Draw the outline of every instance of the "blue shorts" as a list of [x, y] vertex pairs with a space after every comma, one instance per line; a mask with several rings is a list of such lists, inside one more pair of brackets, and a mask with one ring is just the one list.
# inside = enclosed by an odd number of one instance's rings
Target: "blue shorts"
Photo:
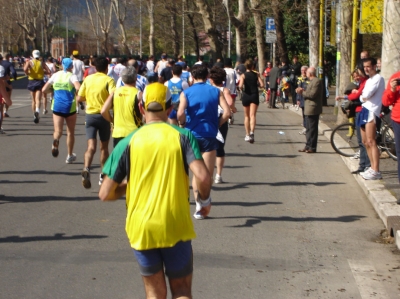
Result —
[[177, 111], [176, 110], [172, 110], [168, 117], [170, 119], [175, 119], [176, 121], [177, 117]]
[[193, 255], [191, 241], [185, 241], [187, 242], [180, 241], [172, 247], [168, 248], [152, 249], [139, 251], [134, 249], [134, 254], [139, 265], [141, 276], [150, 276], [155, 274], [162, 270], [165, 266], [165, 274], [171, 279], [184, 277], [191, 274], [193, 271]]
[[212, 138], [206, 138], [196, 137], [200, 150], [200, 152], [204, 153], [205, 152], [209, 152], [211, 151], [216, 150], [219, 148], [218, 139], [217, 141], [216, 137]]

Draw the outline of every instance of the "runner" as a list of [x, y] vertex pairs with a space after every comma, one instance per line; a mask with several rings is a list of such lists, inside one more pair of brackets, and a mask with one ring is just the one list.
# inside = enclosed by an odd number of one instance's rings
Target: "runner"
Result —
[[181, 79], [186, 82], [187, 82], [190, 87], [193, 83], [193, 79], [190, 72], [187, 70], [188, 68], [186, 63], [183, 63], [182, 68], [182, 72]]
[[[46, 64], [50, 71], [50, 74], [44, 76], [44, 82], [47, 83], [49, 79], [56, 71], [56, 70], [55, 66], [53, 62], [53, 58], [51, 56], [47, 58]], [[54, 92], [53, 93], [53, 89], [50, 85], [50, 87], [48, 90], [48, 92], [43, 92], [44, 89], [42, 89], [43, 97], [43, 114], [47, 114], [48, 113], [47, 108], [47, 93], [51, 94], [50, 95], [50, 101], [51, 99], [52, 101]]]
[[174, 65], [172, 69], [173, 76], [174, 77], [163, 84], [167, 86], [170, 92], [172, 97], [172, 101], [173, 109], [168, 118], [168, 122], [171, 124], [178, 125], [177, 116], [177, 112], [179, 104], [179, 100], [181, 92], [186, 89], [190, 86], [183, 80], [180, 77], [182, 73], [182, 67], [179, 65]]
[[165, 123], [171, 110], [171, 101], [168, 95], [168, 89], [160, 83], [153, 83], [146, 87], [143, 100], [140, 108], [147, 121], [146, 125], [136, 130], [118, 144], [107, 161], [103, 169], [106, 176], [99, 193], [100, 199], [104, 201], [113, 201], [118, 199], [126, 193], [126, 232], [140, 269], [146, 292], [146, 298], [166, 298], [167, 288], [164, 272], [168, 277], [172, 298], [191, 298], [191, 291], [193, 267], [193, 254], [191, 240], [196, 236], [194, 230], [193, 223], [190, 218], [189, 187], [188, 168], [192, 171], [194, 179], [198, 182], [199, 198], [202, 208], [201, 212], [205, 215], [210, 211], [211, 205], [210, 191], [211, 187], [211, 179], [202, 159], [198, 145], [193, 135], [188, 131]]
[[[224, 61], [224, 69], [226, 73], [225, 86], [229, 91], [231, 97], [233, 101], [234, 104], [236, 99], [237, 93], [237, 84], [236, 86], [237, 80], [236, 72], [232, 67], [232, 62], [231, 58], [225, 58]], [[228, 124], [231, 125], [234, 123], [234, 115], [232, 112], [231, 115], [228, 121]]]
[[4, 116], [4, 104], [8, 105], [9, 108], [12, 104], [12, 102], [8, 92], [6, 90], [7, 83], [6, 82], [5, 71], [4, 67], [0, 64], [0, 134], [5, 134], [5, 132], [3, 129], [2, 124]]
[[250, 143], [254, 143], [254, 134], [256, 123], [256, 115], [259, 104], [259, 86], [262, 90], [264, 88], [263, 81], [260, 76], [261, 75], [254, 70], [253, 60], [249, 59], [245, 61], [246, 72], [240, 75], [239, 88], [243, 91], [242, 98], [242, 104], [244, 108], [244, 122], [246, 134], [244, 140]]
[[[146, 86], [149, 84], [148, 81], [145, 76], [139, 74], [139, 66], [137, 60], [133, 59], [130, 59], [128, 62], [128, 66], [134, 67], [136, 71], [136, 87], [139, 91], [143, 92]], [[121, 77], [117, 80], [116, 86], [118, 88], [125, 85], [124, 84], [124, 83]]]
[[[120, 79], [122, 80], [124, 85], [116, 89], [107, 99], [101, 111], [102, 116], [113, 125], [113, 129], [112, 136], [114, 149], [118, 143], [132, 132], [143, 124], [141, 114], [139, 108], [139, 103], [142, 99], [142, 93], [136, 87], [136, 79], [137, 73], [135, 67], [129, 66], [122, 71]], [[112, 108], [113, 110], [113, 116], [109, 113]]]
[[161, 58], [161, 60], [157, 62], [156, 66], [154, 70], [158, 75], [159, 76], [161, 75], [161, 71], [167, 66], [167, 57], [168, 57], [166, 53], [162, 53]]
[[[222, 68], [214, 66], [210, 71], [210, 75], [209, 80], [211, 85], [217, 87], [223, 94], [226, 101], [229, 106], [230, 110], [229, 109], [230, 115], [237, 112], [233, 98], [231, 97], [231, 93], [229, 89], [225, 87], [223, 87], [223, 83], [228, 81], [226, 71]], [[219, 127], [219, 131], [222, 137], [217, 138], [218, 144], [218, 148], [216, 152], [216, 168], [217, 166], [216, 174], [214, 179], [214, 183], [217, 184], [223, 183], [222, 176], [222, 171], [224, 166], [225, 158], [225, 152], [224, 148], [226, 141], [229, 125], [227, 121]], [[219, 105], [218, 110], [218, 117], [220, 118], [224, 111]]]
[[67, 148], [68, 154], [66, 159], [66, 163], [69, 164], [73, 163], [76, 159], [76, 155], [73, 151], [75, 136], [74, 136], [76, 121], [76, 102], [75, 95], [78, 90], [79, 92], [80, 84], [76, 75], [72, 73], [73, 65], [73, 61], [69, 58], [64, 58], [62, 62], [63, 70], [54, 74], [45, 85], [41, 91], [44, 93], [50, 90], [52, 86], [54, 90], [54, 99], [51, 106], [53, 112], [54, 134], [53, 132], [52, 157], [58, 157], [59, 153], [58, 147], [61, 136], [62, 138], [64, 121], [65, 120], [67, 127]]
[[[8, 93], [10, 99], [12, 95], [12, 83], [11, 79], [17, 80], [17, 74], [15, 69], [13, 63], [8, 60], [11, 58], [11, 54], [7, 54], [4, 59], [0, 53], [0, 55], [1, 65], [4, 67], [5, 71], [5, 75], [4, 75], [7, 79], [6, 86], [6, 90]], [[4, 115], [5, 117], [9, 117], [7, 104], [4, 104], [5, 108]]]
[[[90, 173], [90, 168], [97, 146], [97, 133], [99, 133], [100, 141], [100, 163], [102, 168], [109, 155], [108, 147], [110, 136], [110, 123], [101, 116], [101, 110], [107, 98], [115, 89], [115, 83], [113, 79], [107, 76], [108, 62], [106, 58], [98, 57], [95, 62], [96, 73], [89, 76], [85, 79], [78, 93], [77, 101], [79, 102], [86, 101], [86, 126], [87, 148], [84, 159], [84, 168], [82, 172], [82, 183], [85, 189], [91, 188]], [[103, 178], [103, 174], [99, 173], [99, 185], [101, 185]]]
[[[82, 84], [85, 67], [83, 61], [82, 62], [79, 58], [79, 51], [75, 50], [72, 52], [73, 58], [73, 67], [72, 72], [77, 78], [80, 84]], [[84, 110], [84, 105], [83, 103], [79, 103], [80, 109], [83, 110]], [[77, 105], [76, 109], [76, 113], [79, 113], [79, 109]]]
[[39, 119], [40, 107], [42, 95], [42, 89], [44, 85], [44, 74], [50, 74], [50, 70], [48, 68], [46, 64], [44, 64], [39, 60], [40, 56], [40, 50], [35, 50], [32, 52], [33, 60], [27, 59], [24, 67], [24, 71], [28, 78], [28, 87], [27, 87], [30, 92], [32, 100], [32, 110], [34, 114], [34, 123], [37, 124], [39, 123]]
[[126, 68], [127, 60], [128, 59], [124, 57], [120, 57], [119, 59], [118, 57], [118, 64], [113, 67], [109, 68], [108, 71], [107, 75], [114, 79], [115, 83], [117, 82], [120, 77], [122, 70]]
[[[207, 66], [201, 65], [195, 65], [192, 70], [192, 75], [194, 79], [194, 84], [189, 88], [185, 90], [181, 93], [179, 106], [177, 114], [178, 121], [180, 126], [189, 129], [197, 139], [204, 160], [212, 178], [216, 159], [216, 151], [218, 144], [216, 137], [218, 133], [218, 128], [227, 121], [230, 115], [230, 109], [221, 91], [214, 87], [206, 83], [208, 72]], [[196, 180], [193, 178], [192, 186], [196, 203], [196, 211], [194, 215], [195, 219], [204, 219], [206, 215], [202, 214], [201, 210], [201, 206], [198, 200], [199, 192]], [[223, 111], [222, 115], [218, 120], [218, 104], [222, 107]]]
[[150, 55], [148, 60], [146, 64], [147, 72], [149, 73], [153, 73], [154, 71], [154, 56], [152, 55]]

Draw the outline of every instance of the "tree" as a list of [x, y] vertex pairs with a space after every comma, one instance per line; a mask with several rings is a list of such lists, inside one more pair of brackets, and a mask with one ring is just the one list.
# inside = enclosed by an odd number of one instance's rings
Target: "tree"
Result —
[[127, 43], [127, 39], [125, 26], [125, 22], [127, 10], [127, 0], [111, 0], [112, 7], [118, 22], [120, 29], [121, 42], [123, 46], [123, 52], [126, 54], [131, 54]]
[[238, 0], [237, 11], [236, 16], [233, 11], [233, 6], [228, 5], [227, 0], [225, 5], [229, 8], [229, 14], [232, 24], [235, 28], [236, 44], [236, 50], [237, 60], [240, 61], [241, 57], [247, 57], [247, 23], [246, 4], [245, 0]]
[[287, 62], [289, 61], [285, 35], [284, 26], [284, 17], [283, 12], [280, 1], [278, 0], [272, 0], [272, 10], [275, 22], [276, 33], [277, 39], [277, 43], [278, 51], [277, 56], [280, 60], [284, 60]]
[[[309, 58], [310, 66], [318, 67], [319, 58], [319, 20], [319, 0], [307, 0], [308, 22], [309, 34], [308, 39], [309, 37]], [[350, 36], [351, 38], [351, 31]]]
[[258, 63], [259, 69], [258, 71], [262, 72], [263, 71], [265, 67], [264, 60], [264, 42], [263, 29], [262, 31], [263, 26], [262, 13], [260, 5], [260, 0], [250, 0], [253, 15], [255, 27], [256, 27], [256, 34]]
[[[112, 2], [108, 2], [107, 0], [90, 0], [92, 4], [94, 10], [97, 17], [97, 21], [104, 36], [103, 41], [103, 52], [106, 56], [109, 53], [108, 48], [110, 29], [111, 22], [112, 18]], [[90, 22], [91, 22], [93, 32], [99, 41], [100, 37], [94, 22], [92, 10], [88, 0], [86, 0]]]

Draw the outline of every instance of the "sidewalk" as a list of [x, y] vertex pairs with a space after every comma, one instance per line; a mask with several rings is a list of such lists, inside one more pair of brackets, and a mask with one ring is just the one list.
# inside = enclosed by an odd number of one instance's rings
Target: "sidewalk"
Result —
[[[376, 212], [383, 222], [388, 231], [390, 236], [394, 237], [397, 248], [400, 248], [400, 205], [397, 204], [397, 198], [400, 198], [400, 186], [397, 171], [397, 162], [390, 158], [382, 159], [381, 157], [380, 162], [380, 170], [384, 179], [377, 181], [367, 181], [357, 174], [353, 175], [356, 180], [370, 201]], [[337, 126], [336, 121], [337, 117], [334, 113], [334, 108], [335, 100], [334, 91], [330, 90], [331, 95], [328, 101], [328, 106], [323, 107], [323, 112], [320, 117], [319, 132], [325, 136], [329, 141], [331, 135], [332, 129]], [[357, 160], [352, 160], [348, 157], [340, 156], [349, 169], [349, 171], [357, 170], [359, 161]], [[301, 115], [301, 110], [297, 111], [292, 108], [288, 109], [300, 115]]]

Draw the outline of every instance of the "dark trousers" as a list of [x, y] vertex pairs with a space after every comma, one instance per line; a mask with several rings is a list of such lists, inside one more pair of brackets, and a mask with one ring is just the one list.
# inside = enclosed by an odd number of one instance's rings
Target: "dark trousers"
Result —
[[296, 87], [292, 82], [290, 85], [290, 89], [292, 100], [293, 105], [297, 105], [296, 96]]
[[277, 90], [275, 89], [270, 89], [270, 93], [269, 108], [274, 108], [276, 103], [276, 96]]
[[392, 125], [395, 136], [394, 135], [395, 139], [396, 155], [398, 157], [397, 161], [398, 175], [399, 183], [400, 181], [400, 123], [396, 122], [392, 120]]
[[315, 151], [317, 150], [318, 134], [319, 115], [306, 115], [306, 149]]
[[[359, 165], [358, 169], [364, 171], [365, 169], [366, 168], [371, 166], [371, 164], [365, 147], [362, 141], [361, 132], [361, 130], [359, 126], [356, 126], [357, 134], [357, 139], [360, 149], [360, 154]], [[360, 113], [358, 112], [356, 112], [356, 124]]]

